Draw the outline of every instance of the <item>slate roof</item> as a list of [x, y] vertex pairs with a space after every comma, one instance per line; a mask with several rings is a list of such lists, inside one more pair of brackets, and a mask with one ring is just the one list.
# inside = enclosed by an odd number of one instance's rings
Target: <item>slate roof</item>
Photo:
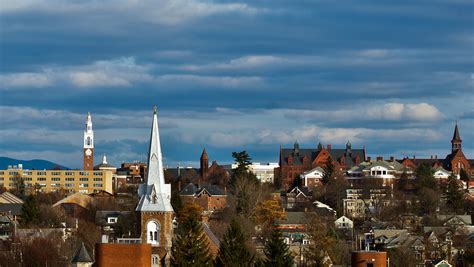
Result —
[[2, 214], [18, 216], [22, 214], [22, 208], [23, 204], [13, 203], [14, 204], [10, 203], [6, 204], [7, 203], [0, 203], [0, 214]]
[[189, 196], [198, 195], [204, 190], [205, 190], [212, 196], [222, 195], [226, 195], [224, 191], [219, 187], [215, 185], [207, 184], [196, 185], [192, 183], [189, 183], [189, 184], [185, 186], [181, 192], [179, 194], [183, 196]]
[[84, 245], [84, 243], [82, 243], [80, 248], [78, 250], [74, 256], [72, 260], [72, 263], [89, 263], [93, 262], [93, 261]]
[[310, 212], [287, 212], [286, 215], [287, 216], [286, 219], [280, 219], [278, 220], [278, 224], [282, 225], [295, 224], [304, 224], [308, 223], [308, 215], [312, 213]]
[[[287, 148], [281, 148], [281, 156], [282, 160], [279, 166], [284, 166], [288, 165], [288, 157], [291, 156], [293, 157], [293, 165], [303, 165], [303, 159], [305, 156], [312, 162], [318, 156], [322, 149], [323, 148], [305, 149], [299, 149], [295, 150], [294, 148], [289, 149]], [[365, 160], [365, 149], [345, 149], [327, 149], [332, 159], [333, 159], [339, 162], [342, 157], [346, 158], [345, 159], [345, 166], [351, 167], [355, 165], [355, 159], [358, 155], [361, 162]]]

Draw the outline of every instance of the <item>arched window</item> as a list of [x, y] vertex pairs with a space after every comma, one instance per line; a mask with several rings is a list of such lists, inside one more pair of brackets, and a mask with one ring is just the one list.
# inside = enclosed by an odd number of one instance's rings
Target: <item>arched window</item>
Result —
[[87, 137], [87, 142], [86, 143], [89, 147], [91, 144], [91, 138], [89, 137]]
[[152, 266], [159, 266], [159, 257], [156, 255], [152, 255]]
[[154, 221], [151, 221], [147, 223], [147, 243], [154, 244], [159, 244], [160, 228], [160, 224]]

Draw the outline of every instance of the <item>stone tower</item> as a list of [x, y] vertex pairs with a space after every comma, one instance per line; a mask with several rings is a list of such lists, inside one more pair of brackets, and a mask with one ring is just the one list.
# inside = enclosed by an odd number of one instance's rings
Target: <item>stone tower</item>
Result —
[[140, 216], [141, 230], [141, 237], [142, 243], [148, 243], [152, 245], [152, 258], [151, 260], [154, 264], [158, 258], [160, 264], [169, 265], [173, 234], [173, 227], [174, 211], [171, 205], [171, 185], [165, 183], [163, 166], [156, 107], [154, 109], [149, 149], [148, 158], [148, 167], [145, 179], [145, 183], [139, 186], [138, 193], [140, 199], [136, 209]]
[[205, 147], [200, 158], [200, 174], [202, 179], [203, 179], [207, 178], [209, 169], [209, 159]]
[[461, 143], [462, 145], [462, 140], [461, 140], [459, 132], [457, 123], [456, 123], [452, 140], [451, 139], [452, 147], [452, 153], [453, 153], [458, 150], [461, 150], [462, 148]]
[[87, 114], [86, 122], [86, 126], [84, 132], [84, 136], [83, 157], [83, 169], [86, 170], [93, 170], [94, 154], [94, 136], [92, 126], [92, 121], [90, 113]]

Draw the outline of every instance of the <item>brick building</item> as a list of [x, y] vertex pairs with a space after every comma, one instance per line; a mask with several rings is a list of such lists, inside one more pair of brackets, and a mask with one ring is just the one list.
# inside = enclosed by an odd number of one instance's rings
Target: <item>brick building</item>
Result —
[[400, 161], [403, 165], [410, 168], [415, 169], [422, 164], [427, 164], [434, 169], [443, 168], [454, 173], [458, 176], [463, 168], [471, 178], [474, 178], [474, 159], [467, 159], [462, 150], [462, 141], [459, 130], [458, 126], [456, 123], [451, 143], [451, 153], [449, 154], [443, 159], [436, 156], [432, 156], [429, 158], [416, 158], [415, 156], [412, 158], [405, 158]]
[[213, 211], [222, 210], [226, 207], [227, 201], [227, 194], [217, 186], [213, 185], [206, 184], [200, 185], [196, 185], [192, 183], [188, 183], [179, 194], [181, 198], [184, 203], [191, 203], [196, 204], [203, 208], [203, 211]]
[[310, 148], [300, 149], [298, 143], [296, 142], [293, 148], [280, 148], [280, 156], [279, 165], [280, 167], [275, 169], [275, 183], [277, 187], [287, 190], [294, 184], [295, 180], [299, 175], [318, 167], [322, 167], [326, 165], [329, 159], [331, 159], [336, 168], [342, 171], [346, 170], [365, 161], [366, 154], [365, 149], [352, 149], [351, 143], [347, 142], [345, 149], [333, 149], [331, 145], [328, 145], [324, 148], [320, 142], [316, 148]]

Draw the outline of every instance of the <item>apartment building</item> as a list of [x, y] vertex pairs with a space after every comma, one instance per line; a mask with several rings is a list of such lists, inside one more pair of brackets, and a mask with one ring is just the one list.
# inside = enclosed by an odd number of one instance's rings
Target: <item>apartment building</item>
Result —
[[63, 189], [67, 192], [70, 193], [80, 192], [85, 194], [98, 192], [102, 190], [112, 193], [112, 172], [103, 170], [33, 170], [23, 169], [21, 164], [17, 166], [10, 166], [5, 170], [0, 170], [0, 186], [4, 187], [8, 190], [15, 189], [18, 185], [21, 179], [24, 181], [26, 188], [31, 190], [34, 189], [40, 192], [54, 192]]

